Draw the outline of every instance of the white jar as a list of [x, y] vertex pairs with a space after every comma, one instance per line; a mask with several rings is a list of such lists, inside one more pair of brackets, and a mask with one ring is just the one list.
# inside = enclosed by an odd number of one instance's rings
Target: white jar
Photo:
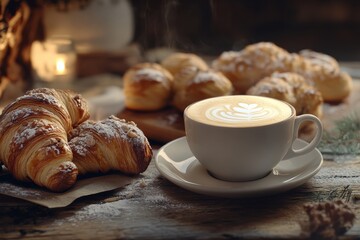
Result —
[[105, 0], [92, 0], [83, 8], [72, 9], [65, 11], [59, 11], [56, 7], [56, 5], [46, 5], [44, 16], [44, 24], [46, 37], [49, 38], [56, 36], [62, 36], [66, 35], [71, 37], [75, 44], [77, 52], [82, 53], [99, 51], [114, 52], [120, 50], [129, 43], [132, 39], [134, 31], [134, 22], [131, 4], [126, 0], [111, 1]]

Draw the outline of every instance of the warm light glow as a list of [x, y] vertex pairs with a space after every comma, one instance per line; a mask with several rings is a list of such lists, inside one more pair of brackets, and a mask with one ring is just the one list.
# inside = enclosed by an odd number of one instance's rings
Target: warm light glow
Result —
[[76, 65], [77, 57], [76, 52], [72, 43], [69, 39], [57, 39], [49, 39], [43, 42], [36, 41], [32, 44], [31, 51], [31, 59], [33, 70], [34, 78], [41, 81], [50, 82], [56, 81], [69, 82], [75, 78], [76, 74]]
[[59, 74], [65, 74], [66, 70], [65, 65], [65, 60], [62, 58], [58, 58], [56, 61], [56, 73]]

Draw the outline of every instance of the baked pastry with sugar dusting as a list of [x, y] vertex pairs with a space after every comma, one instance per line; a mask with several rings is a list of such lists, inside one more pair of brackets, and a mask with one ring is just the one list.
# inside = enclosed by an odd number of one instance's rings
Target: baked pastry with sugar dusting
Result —
[[290, 56], [288, 52], [272, 43], [264, 42], [260, 42], [260, 43], [249, 45], [243, 50], [238, 52], [232, 51], [222, 53], [218, 58], [213, 61], [212, 66], [215, 69], [222, 72], [225, 76], [229, 78], [233, 85], [236, 93], [243, 94], [252, 86], [257, 83], [261, 79], [270, 75], [276, 71], [283, 72], [290, 68]]
[[264, 96], [273, 98], [281, 100], [289, 103], [296, 109], [297, 115], [306, 114], [312, 114], [320, 118], [322, 115], [322, 111], [323, 99], [321, 93], [315, 87], [308, 84], [304, 77], [298, 74], [289, 72], [287, 73], [274, 73], [270, 76], [266, 77], [261, 80], [254, 86], [250, 88], [247, 92], [248, 95], [253, 95]]
[[298, 67], [294, 67], [294, 71], [302, 75], [307, 79], [309, 79], [309, 83], [315, 86], [321, 93], [325, 101], [330, 102], [337, 102], [341, 101], [347, 97], [350, 93], [352, 88], [352, 79], [348, 73], [341, 71], [338, 62], [333, 58], [325, 54], [316, 52], [309, 50], [304, 50], [300, 51], [299, 56], [305, 60], [294, 61], [297, 63], [301, 62]]
[[274, 72], [294, 72], [300, 74], [307, 80], [310, 85], [314, 85], [321, 93], [325, 102], [334, 102], [341, 101], [347, 97], [350, 93], [352, 88], [352, 78], [346, 73], [341, 71], [336, 60], [328, 55], [308, 50], [301, 51], [300, 54], [290, 53], [272, 43], [266, 42], [262, 42], [250, 45], [238, 52], [224, 52], [213, 62], [212, 67], [224, 73], [232, 82], [237, 93], [245, 93], [250, 87], [254, 85], [263, 78], [269, 76]]
[[206, 70], [209, 68], [205, 61], [202, 58], [195, 54], [189, 53], [183, 53], [177, 52], [179, 53], [174, 53], [165, 58], [161, 63], [162, 66], [168, 70], [171, 74], [175, 76], [176, 75], [182, 71], [187, 68], [195, 68], [199, 70]]
[[169, 71], [174, 77], [174, 90], [176, 91], [179, 89], [184, 88], [182, 87], [188, 83], [183, 81], [188, 79], [187, 77], [191, 72], [202, 71], [208, 70], [209, 68], [205, 61], [197, 55], [189, 53], [174, 53], [169, 56], [162, 61], [161, 65]]
[[78, 172], [76, 165], [72, 162], [73, 156], [67, 141], [67, 135], [70, 130], [86, 120], [89, 116], [87, 104], [85, 100], [78, 94], [65, 90], [59, 90], [42, 88], [27, 92], [24, 96], [18, 98], [4, 109], [0, 117], [0, 160], [16, 179], [22, 181], [31, 181], [38, 185], [46, 188], [52, 191], [59, 192], [64, 191], [71, 187], [76, 181]]
[[111, 170], [117, 170], [127, 174], [138, 174], [146, 170], [151, 160], [152, 156], [151, 146], [141, 130], [132, 122], [127, 122], [114, 116], [98, 122], [88, 121], [84, 122], [75, 129], [71, 131], [69, 144], [73, 153], [74, 157], [73, 161], [78, 168], [80, 174], [93, 173], [101, 172], [105, 173]]
[[[178, 79], [183, 84], [176, 91], [172, 103], [176, 108], [182, 111], [189, 105], [197, 101], [213, 97], [228, 95], [232, 94], [233, 88], [230, 80], [225, 77], [222, 73], [211, 69], [207, 70], [189, 69], [181, 75], [181, 79]], [[176, 76], [179, 78], [180, 75]]]
[[167, 105], [172, 95], [173, 77], [170, 72], [158, 64], [152, 63], [142, 63], [134, 66], [129, 69], [125, 74], [123, 78], [124, 86], [125, 101], [125, 105], [128, 109], [135, 110], [148, 111], [159, 110]]

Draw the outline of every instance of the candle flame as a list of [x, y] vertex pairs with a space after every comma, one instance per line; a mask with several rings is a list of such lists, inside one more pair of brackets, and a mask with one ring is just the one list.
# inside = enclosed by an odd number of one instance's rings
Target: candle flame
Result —
[[65, 65], [65, 60], [62, 58], [60, 58], [56, 60], [56, 73], [59, 74], [64, 74], [66, 70]]

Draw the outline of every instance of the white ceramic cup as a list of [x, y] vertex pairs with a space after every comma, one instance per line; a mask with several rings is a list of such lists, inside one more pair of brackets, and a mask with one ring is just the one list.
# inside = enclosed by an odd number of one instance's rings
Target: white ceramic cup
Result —
[[[187, 141], [191, 151], [203, 166], [216, 178], [228, 181], [250, 181], [264, 177], [282, 160], [305, 154], [313, 150], [321, 140], [322, 130], [321, 121], [313, 115], [307, 114], [296, 116], [295, 108], [285, 102], [270, 98], [244, 95], [233, 95], [206, 99], [195, 103], [187, 107], [184, 112], [185, 129]], [[317, 132], [311, 142], [302, 149], [294, 149], [293, 144], [298, 135], [300, 124], [307, 121], [315, 123]]]

